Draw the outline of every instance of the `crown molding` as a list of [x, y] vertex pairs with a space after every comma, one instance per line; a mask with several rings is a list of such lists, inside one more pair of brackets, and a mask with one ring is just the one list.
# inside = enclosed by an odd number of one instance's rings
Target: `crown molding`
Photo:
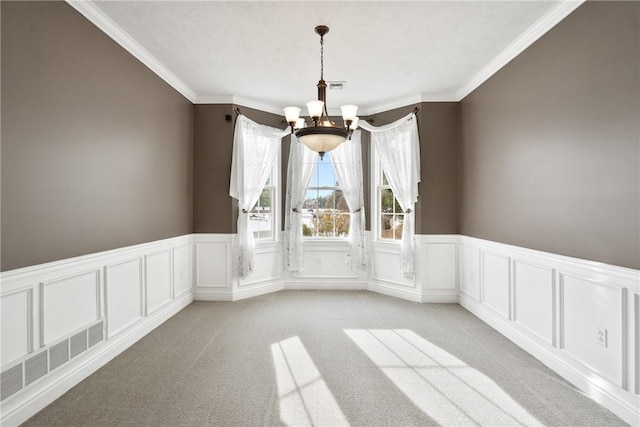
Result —
[[456, 92], [456, 97], [459, 102], [463, 99], [531, 45], [581, 5], [586, 0], [564, 0], [543, 16], [519, 37], [510, 44], [477, 73], [464, 85]]
[[[430, 93], [415, 94], [389, 101], [370, 107], [361, 108], [358, 113], [362, 116], [367, 116], [422, 102], [459, 102], [482, 84], [582, 4], [586, 0], [563, 0], [535, 23], [524, 33], [502, 51], [478, 72], [470, 80], [454, 93], [428, 94]], [[275, 114], [282, 114], [282, 107], [236, 95], [212, 95], [198, 96], [195, 92], [145, 49], [126, 32], [113, 21], [100, 9], [89, 0], [64, 0], [71, 6], [181, 94], [194, 104], [234, 104]], [[327, 111], [331, 115], [341, 115], [339, 109]]]
[[67, 3], [127, 51], [140, 61], [152, 71], [186, 98], [193, 103], [196, 98], [196, 93], [152, 55], [112, 20], [99, 8], [92, 1], [74, 0], [65, 0]]
[[212, 95], [208, 96], [199, 96], [192, 102], [195, 104], [232, 104], [254, 109], [279, 115], [283, 115], [283, 108], [259, 101], [244, 97], [235, 95]]
[[415, 104], [430, 102], [455, 102], [459, 101], [456, 94], [452, 93], [422, 93], [420, 94], [415, 94], [393, 100], [367, 108], [361, 115], [363, 116], [376, 114]]
[[[457, 102], [456, 94], [417, 94], [397, 99], [371, 107], [361, 107], [358, 111], [358, 115], [363, 117], [404, 107], [410, 105], [426, 102]], [[195, 98], [194, 104], [232, 104], [254, 109], [279, 115], [283, 115], [283, 108], [275, 105], [266, 103], [237, 95], [209, 95]], [[341, 110], [338, 108], [329, 108], [328, 111], [329, 116], [341, 116]]]

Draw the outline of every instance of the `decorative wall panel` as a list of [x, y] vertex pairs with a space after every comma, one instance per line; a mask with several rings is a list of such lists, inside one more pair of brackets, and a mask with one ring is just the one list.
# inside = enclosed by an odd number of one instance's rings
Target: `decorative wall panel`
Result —
[[424, 245], [425, 251], [426, 270], [425, 277], [425, 287], [429, 289], [442, 289], [455, 290], [457, 281], [456, 279], [457, 271], [457, 243], [427, 243]]
[[623, 358], [626, 345], [625, 327], [626, 301], [625, 289], [595, 282], [566, 274], [560, 274], [561, 305], [561, 346], [564, 352], [605, 377], [622, 387], [625, 381], [625, 376], [623, 370]]
[[142, 259], [135, 259], [121, 263], [107, 266], [105, 270], [106, 299], [107, 321], [107, 337], [111, 338], [143, 316], [142, 303], [143, 303], [142, 280]]
[[254, 270], [247, 278], [239, 280], [239, 287], [246, 287], [266, 282], [283, 280], [284, 273], [283, 269], [284, 267], [282, 249], [281, 245], [274, 246], [270, 245], [265, 248], [258, 248], [256, 252], [256, 262]]
[[505, 256], [484, 252], [482, 256], [482, 302], [494, 310], [503, 317], [510, 318], [510, 295], [511, 291], [510, 282], [510, 259]]
[[196, 256], [196, 286], [207, 288], [229, 288], [231, 284], [230, 255], [231, 243], [227, 241], [219, 241], [217, 242], [198, 242], [195, 244]]
[[0, 299], [0, 311], [2, 318], [0, 324], [1, 330], [2, 344], [0, 347], [0, 359], [3, 366], [8, 364], [28, 354], [31, 349], [31, 345], [30, 340], [32, 335], [31, 326], [32, 290], [25, 290], [3, 295]]
[[514, 272], [514, 321], [520, 326], [549, 344], [554, 345], [554, 326], [555, 322], [554, 301], [554, 273], [552, 269], [514, 260], [513, 266]]
[[41, 345], [47, 345], [70, 334], [96, 320], [100, 317], [100, 272], [96, 270], [53, 281], [44, 282], [41, 287]]
[[173, 297], [177, 297], [192, 290], [193, 284], [193, 273], [192, 275], [193, 267], [191, 249], [191, 245], [184, 245], [173, 249], [173, 270], [174, 284]]
[[170, 301], [172, 297], [171, 250], [145, 256], [146, 296], [146, 313], [149, 314]]
[[480, 251], [476, 248], [464, 245], [462, 245], [460, 250], [461, 254], [461, 270], [460, 291], [468, 295], [477, 300], [480, 300]]

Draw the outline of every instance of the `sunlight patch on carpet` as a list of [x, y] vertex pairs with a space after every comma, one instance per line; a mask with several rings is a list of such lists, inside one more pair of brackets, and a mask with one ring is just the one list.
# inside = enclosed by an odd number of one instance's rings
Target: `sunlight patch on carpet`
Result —
[[409, 330], [401, 329], [350, 329], [344, 331], [349, 337], [407, 397], [418, 408], [440, 425], [465, 425], [538, 426], [542, 424], [511, 397], [489, 377], [468, 365], [449, 353]]
[[271, 345], [272, 356], [275, 368], [281, 421], [290, 426], [315, 425], [345, 426], [349, 424], [334, 397], [300, 339], [296, 336]]

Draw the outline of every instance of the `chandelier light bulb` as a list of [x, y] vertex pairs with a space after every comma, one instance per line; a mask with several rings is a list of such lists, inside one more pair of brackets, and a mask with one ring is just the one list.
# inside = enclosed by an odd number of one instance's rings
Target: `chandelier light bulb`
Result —
[[349, 127], [350, 132], [351, 131], [355, 131], [357, 129], [358, 125], [359, 117], [355, 116], [352, 121]]
[[285, 118], [286, 116], [286, 121], [289, 123], [294, 123], [298, 121], [301, 109], [297, 107], [293, 106], [289, 106], [284, 108]]
[[357, 114], [358, 106], [354, 105], [344, 105], [339, 108], [341, 108], [342, 116], [344, 121], [352, 121], [356, 118]]
[[324, 107], [324, 102], [320, 100], [313, 100], [315, 101], [310, 101], [306, 103], [308, 110], [309, 116], [316, 121], [322, 116], [322, 112]]
[[296, 122], [295, 121], [294, 129], [301, 129], [306, 127], [306, 123], [304, 118], [298, 118]]

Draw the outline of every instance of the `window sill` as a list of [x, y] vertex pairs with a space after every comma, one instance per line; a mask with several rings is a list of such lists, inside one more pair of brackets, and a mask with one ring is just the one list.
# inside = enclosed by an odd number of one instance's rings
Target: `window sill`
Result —
[[370, 243], [375, 247], [388, 248], [399, 248], [400, 246], [401, 241], [399, 240], [374, 240]]
[[339, 248], [341, 249], [346, 247], [348, 240], [347, 238], [304, 238], [303, 240], [305, 247], [316, 248]]
[[269, 240], [265, 239], [266, 240], [254, 240], [256, 249], [264, 249], [279, 248], [282, 246], [282, 242], [280, 240], [270, 239]]

